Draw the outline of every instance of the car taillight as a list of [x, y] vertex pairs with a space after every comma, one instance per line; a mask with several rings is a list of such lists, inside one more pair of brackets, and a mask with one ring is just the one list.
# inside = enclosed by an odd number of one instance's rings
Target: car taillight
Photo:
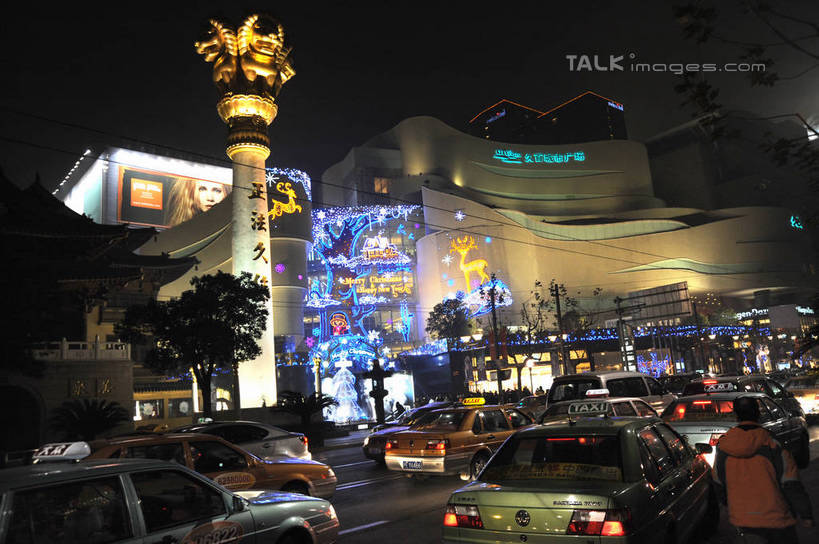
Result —
[[476, 529], [483, 529], [483, 524], [477, 506], [471, 505], [461, 505], [447, 504], [444, 520], [444, 526], [451, 527], [471, 528]]
[[307, 447], [308, 449], [308, 439], [305, 435], [301, 435], [300, 437], [299, 435], [299, 440], [302, 442], [306, 449]]
[[725, 433], [721, 433], [717, 434], [711, 434], [710, 436], [709, 443], [712, 447], [717, 445], [719, 438]]
[[705, 385], [713, 385], [719, 382], [716, 381], [718, 380], [710, 379], [706, 379], [708, 380], [703, 380], [702, 384], [703, 383]]
[[398, 447], [398, 441], [396, 440], [388, 440], [385, 444], [385, 450], [397, 449]]
[[438, 439], [436, 440], [428, 440], [427, 442], [426, 449], [430, 450], [434, 450], [445, 454], [446, 450], [449, 446], [449, 439]]
[[566, 535], [625, 536], [629, 531], [630, 513], [626, 510], [574, 510], [571, 521], [567, 528]]

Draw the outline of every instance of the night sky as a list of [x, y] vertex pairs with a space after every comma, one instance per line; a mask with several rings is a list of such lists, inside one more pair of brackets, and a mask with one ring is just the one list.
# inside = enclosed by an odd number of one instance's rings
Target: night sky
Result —
[[[296, 76], [285, 85], [279, 97], [279, 115], [271, 127], [272, 153], [267, 165], [301, 168], [318, 180], [327, 167], [342, 159], [348, 150], [413, 115], [431, 115], [459, 129], [484, 108], [503, 98], [545, 110], [588, 89], [623, 103], [630, 137], [640, 140], [691, 119], [673, 88], [678, 77], [668, 73], [570, 72], [566, 54], [633, 55], [641, 62], [740, 62], [737, 48], [716, 41], [700, 47], [684, 39], [669, 2], [506, 2], [479, 9], [476, 2], [397, 3], [393, 2], [269, 2], [168, 2], [68, 3], [63, 7], [42, 9], [37, 4], [16, 3], [2, 19], [2, 111], [0, 129], [0, 168], [18, 186], [30, 185], [38, 172], [46, 188], [53, 189], [88, 145], [134, 146], [143, 141], [175, 156], [183, 152], [227, 162], [224, 152], [226, 128], [216, 114], [217, 91], [211, 81], [211, 66], [193, 48], [209, 16], [223, 16], [238, 25], [247, 12], [266, 11], [282, 20], [293, 52]], [[819, 121], [819, 68], [770, 89], [751, 89], [741, 74], [717, 74], [712, 80], [722, 86], [722, 103], [763, 115], [797, 112]], [[738, 10], [725, 14], [720, 32], [734, 39], [775, 41], [775, 36]], [[781, 46], [773, 50], [780, 74], [789, 75], [804, 71], [816, 61]], [[780, 2], [790, 13], [819, 22], [819, 1]], [[796, 36], [807, 34], [810, 28], [793, 23], [781, 27]], [[819, 39], [800, 42], [819, 51]]]

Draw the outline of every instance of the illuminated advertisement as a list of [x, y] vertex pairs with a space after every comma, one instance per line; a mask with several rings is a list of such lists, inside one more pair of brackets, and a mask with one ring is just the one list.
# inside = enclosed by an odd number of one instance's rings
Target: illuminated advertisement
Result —
[[310, 241], [311, 231], [311, 216], [312, 206], [311, 181], [308, 175], [302, 170], [278, 168], [267, 168], [266, 175], [268, 202], [268, 219], [271, 238], [296, 238]]
[[117, 202], [117, 222], [151, 226], [163, 228], [174, 226], [190, 219], [196, 215], [207, 211], [220, 202], [231, 192], [231, 185], [217, 182], [122, 166], [119, 168]]

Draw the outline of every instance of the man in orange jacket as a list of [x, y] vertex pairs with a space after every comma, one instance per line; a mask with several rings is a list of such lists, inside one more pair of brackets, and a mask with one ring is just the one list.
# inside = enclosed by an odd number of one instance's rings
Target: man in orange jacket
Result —
[[714, 481], [728, 505], [729, 519], [746, 542], [796, 543], [798, 538], [795, 529], [797, 515], [804, 525], [810, 527], [814, 525], [810, 499], [798, 477], [797, 467], [791, 454], [776, 441], [767, 430], [759, 425], [760, 413], [759, 401], [754, 396], [739, 397], [734, 400], [734, 411], [739, 423], [719, 439], [713, 470]]

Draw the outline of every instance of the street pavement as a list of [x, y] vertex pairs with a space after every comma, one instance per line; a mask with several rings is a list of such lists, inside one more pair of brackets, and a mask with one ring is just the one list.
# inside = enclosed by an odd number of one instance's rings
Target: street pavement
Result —
[[[327, 440], [323, 449], [314, 452], [313, 458], [331, 465], [338, 476], [338, 488], [331, 500], [339, 516], [341, 527], [338, 542], [345, 544], [381, 542], [398, 542], [431, 543], [440, 541], [444, 510], [449, 494], [465, 484], [457, 477], [434, 477], [418, 481], [390, 471], [363, 456], [361, 446], [366, 432], [354, 432], [350, 437]], [[800, 473], [813, 502], [815, 515], [819, 516], [819, 426], [811, 426], [811, 466]], [[727, 514], [723, 508], [719, 532], [707, 542], [715, 544], [731, 544], [734, 532], [727, 520]], [[798, 528], [801, 544], [819, 542], [819, 529]]]

